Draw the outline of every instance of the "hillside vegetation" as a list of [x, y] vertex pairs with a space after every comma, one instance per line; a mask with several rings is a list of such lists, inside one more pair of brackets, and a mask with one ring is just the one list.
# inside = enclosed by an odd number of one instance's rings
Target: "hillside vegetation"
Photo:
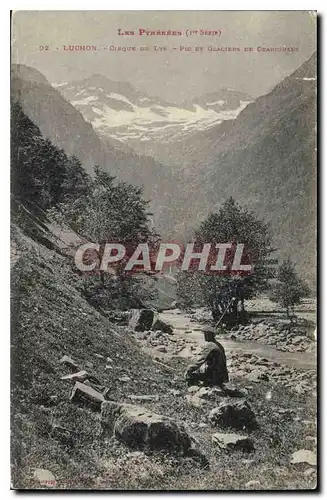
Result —
[[[11, 364], [12, 368], [12, 483], [14, 488], [70, 488], [162, 490], [273, 489], [311, 489], [316, 487], [316, 471], [305, 462], [291, 464], [291, 455], [300, 448], [315, 450], [315, 389], [314, 374], [275, 367], [276, 378], [261, 374], [260, 366], [266, 362], [257, 357], [228, 356], [228, 364], [233, 382], [251, 407], [258, 421], [258, 426], [249, 434], [255, 448], [251, 453], [235, 450], [231, 452], [221, 449], [213, 443], [209, 414], [213, 408], [226, 399], [219, 394], [197, 405], [183, 378], [188, 361], [179, 355], [163, 358], [143, 346], [131, 328], [114, 324], [90, 301], [85, 289], [85, 280], [73, 263], [74, 244], [65, 246], [49, 217], [48, 208], [59, 207], [83, 198], [83, 191], [89, 189], [89, 179], [83, 176], [80, 164], [43, 138], [39, 130], [24, 114], [19, 106], [14, 105], [14, 117], [17, 134], [13, 143], [12, 268], [11, 308], [12, 336]], [[183, 425], [195, 444], [198, 454], [188, 455], [167, 450], [137, 449], [104, 433], [99, 409], [70, 399], [74, 383], [63, 376], [70, 375], [72, 364], [76, 370], [87, 370], [89, 377], [96, 381], [110, 401], [125, 403], [137, 402], [150, 412], [172, 418], [179, 426]], [[67, 182], [73, 173], [79, 181], [79, 189], [74, 191]], [[39, 469], [52, 475], [46, 486], [38, 477]], [[282, 371], [293, 380], [289, 386], [285, 385], [281, 377]], [[255, 371], [258, 376], [253, 382], [245, 373]], [[39, 163], [37, 155], [46, 148]], [[52, 160], [59, 169], [54, 171]], [[240, 362], [245, 370], [240, 373]], [[112, 306], [108, 297], [108, 309]], [[295, 384], [294, 379], [304, 382]], [[113, 205], [111, 215], [116, 213]]]

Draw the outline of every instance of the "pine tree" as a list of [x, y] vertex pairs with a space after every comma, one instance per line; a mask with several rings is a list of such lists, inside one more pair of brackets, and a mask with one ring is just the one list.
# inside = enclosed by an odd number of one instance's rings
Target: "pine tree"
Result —
[[[213, 275], [197, 272], [191, 281], [184, 278], [184, 288], [182, 282], [179, 287], [179, 298], [189, 295], [188, 302], [194, 294], [194, 288], [201, 292], [203, 302], [210, 308], [214, 320], [218, 321], [223, 315], [223, 322], [231, 325], [245, 317], [245, 300], [253, 296], [266, 287], [271, 276], [271, 269], [268, 259], [269, 255], [274, 251], [271, 244], [268, 226], [253, 214], [240, 206], [233, 198], [229, 198], [222, 206], [218, 212], [210, 214], [202, 223], [195, 235], [196, 244], [212, 243], [210, 244], [221, 243], [244, 244], [245, 260], [253, 265], [253, 273], [247, 277], [240, 274]], [[233, 256], [233, 251], [226, 253], [230, 267]]]
[[[86, 185], [81, 177], [82, 190], [76, 200], [69, 196], [64, 203], [59, 204], [59, 215], [57, 219], [72, 227], [77, 233], [90, 241], [100, 245], [100, 250], [97, 257], [99, 262], [102, 260], [105, 244], [111, 242], [123, 244], [133, 250], [140, 243], [154, 244], [157, 240], [158, 236], [150, 227], [149, 221], [148, 204], [142, 197], [142, 189], [117, 180], [98, 166], [94, 167], [94, 176]], [[125, 264], [118, 264], [115, 269], [115, 277], [101, 269], [99, 273], [100, 281], [96, 276], [86, 278], [86, 294], [93, 303], [101, 302], [102, 306], [120, 298], [120, 303], [126, 305], [129, 300], [131, 304], [141, 303], [145, 295], [152, 299], [155, 291], [147, 283], [143, 285], [140, 276], [126, 274], [123, 270]], [[75, 164], [75, 171], [78, 175], [78, 169]], [[137, 295], [140, 299], [138, 302]]]
[[71, 225], [82, 235], [91, 241], [103, 244], [111, 241], [134, 245], [148, 241], [155, 237], [154, 231], [150, 229], [149, 219], [148, 204], [142, 197], [142, 189], [123, 182], [118, 181], [96, 165], [94, 172], [94, 178], [90, 181], [85, 193], [81, 193], [77, 200], [69, 200], [61, 205], [61, 209], [65, 214], [66, 222]]
[[65, 169], [65, 173], [62, 184], [62, 192], [61, 201], [65, 203], [66, 202], [72, 201], [89, 194], [91, 189], [91, 179], [87, 172], [84, 169], [80, 161], [75, 155], [71, 157], [67, 158]]
[[288, 258], [282, 262], [278, 270], [277, 277], [277, 283], [272, 288], [270, 295], [271, 300], [281, 305], [286, 311], [287, 317], [292, 321], [294, 317], [294, 306], [300, 303], [302, 299], [306, 297], [310, 294], [310, 290], [306, 283], [299, 277], [296, 271], [294, 263]]
[[66, 172], [66, 166], [68, 159], [64, 151], [54, 146], [49, 139], [44, 139], [38, 128], [24, 113], [20, 104], [13, 101], [11, 109], [11, 192], [13, 196], [33, 210], [44, 210], [55, 205], [60, 201], [62, 194], [62, 187]]

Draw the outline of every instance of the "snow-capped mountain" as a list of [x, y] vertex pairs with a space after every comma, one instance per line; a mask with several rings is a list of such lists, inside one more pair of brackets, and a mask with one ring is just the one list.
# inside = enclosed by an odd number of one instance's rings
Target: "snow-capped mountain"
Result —
[[153, 142], [168, 143], [188, 137], [192, 133], [207, 130], [225, 120], [234, 119], [253, 99], [249, 96], [233, 90], [222, 89], [185, 103], [180, 106], [151, 97], [136, 90], [131, 84], [112, 81], [102, 75], [94, 75], [84, 80], [56, 85], [57, 89], [71, 104], [79, 110], [87, 121], [103, 136], [125, 144], [145, 153], [145, 148]]
[[234, 118], [238, 115], [241, 110], [237, 111], [241, 106], [246, 107], [241, 104], [244, 103], [248, 104], [254, 100], [251, 96], [233, 89], [221, 89], [215, 92], [207, 93], [197, 98], [192, 101], [193, 105], [197, 105], [205, 109], [214, 111], [218, 114], [220, 114], [224, 111], [228, 112], [229, 111], [231, 112], [229, 118]]
[[[188, 238], [210, 211], [215, 213], [223, 201], [230, 196], [270, 224], [274, 243], [283, 258], [291, 254], [304, 276], [314, 282], [315, 256], [316, 174], [315, 169], [316, 145], [316, 53], [302, 66], [280, 82], [268, 93], [258, 98], [232, 119], [242, 102], [248, 102], [249, 97], [231, 90], [214, 92], [179, 106], [144, 95], [134, 89], [130, 84], [114, 82], [98, 75], [80, 82], [65, 84], [52, 88], [43, 75], [32, 68], [14, 65], [12, 69], [12, 98], [21, 102], [24, 111], [39, 127], [43, 135], [70, 155], [75, 154], [89, 172], [94, 164], [98, 164], [120, 179], [144, 187], [144, 198], [151, 200], [150, 209], [154, 215], [154, 225], [163, 237], [179, 241]], [[189, 116], [195, 117], [198, 108], [204, 116], [220, 115], [219, 123], [204, 129], [191, 128]], [[110, 116], [128, 116], [130, 120], [125, 126], [118, 121], [109, 123], [107, 131], [98, 129], [102, 137], [94, 131], [98, 119], [106, 120], [105, 108]], [[127, 133], [134, 131], [136, 137], [148, 136], [148, 140], [133, 139], [139, 148], [144, 147], [143, 156], [131, 149]], [[134, 125], [144, 112], [141, 132]], [[168, 133], [175, 126], [174, 142]], [[182, 128], [186, 137], [176, 140], [177, 132], [183, 137]], [[161, 143], [165, 130], [169, 139]], [[115, 129], [123, 135], [114, 142], [112, 137], [119, 137]], [[157, 126], [157, 137], [153, 134]], [[221, 116], [230, 118], [222, 121]]]

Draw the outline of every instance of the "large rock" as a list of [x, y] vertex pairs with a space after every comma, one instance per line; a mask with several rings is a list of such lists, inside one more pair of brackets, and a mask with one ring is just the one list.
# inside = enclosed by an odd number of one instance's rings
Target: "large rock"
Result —
[[221, 433], [217, 433], [212, 436], [212, 441], [220, 447], [220, 448], [228, 450], [240, 450], [250, 452], [254, 450], [253, 442], [248, 436], [233, 434], [235, 433], [227, 434]]
[[316, 453], [312, 452], [313, 451], [302, 449], [300, 449], [292, 454], [291, 460], [290, 463], [292, 464], [307, 463], [310, 465], [317, 465], [317, 460]]
[[156, 319], [152, 327], [152, 330], [156, 331], [160, 331], [164, 333], [171, 334], [173, 333], [173, 328], [170, 324], [166, 323], [160, 319]]
[[187, 394], [185, 397], [186, 401], [193, 406], [197, 408], [199, 408], [205, 405], [205, 401], [204, 400], [199, 398], [196, 394]]
[[110, 320], [110, 322], [120, 325], [127, 325], [129, 321], [129, 315], [128, 311], [110, 310], [105, 310], [101, 308], [100, 307], [100, 312]]
[[147, 448], [154, 449], [164, 449], [177, 451], [184, 455], [190, 454], [194, 448], [194, 441], [188, 434], [183, 426], [164, 416], [153, 413], [143, 407], [127, 404], [122, 404], [111, 401], [102, 402], [101, 413], [101, 421], [103, 429], [127, 445], [134, 448], [141, 449]]
[[99, 410], [101, 409], [101, 405], [105, 400], [105, 399], [102, 393], [87, 385], [79, 382], [76, 382], [71, 395], [71, 401], [75, 403], [79, 403], [88, 404], [95, 408]]
[[244, 429], [252, 430], [258, 427], [256, 417], [253, 411], [249, 405], [245, 400], [230, 403], [226, 402], [222, 403], [211, 411], [209, 415], [209, 420], [212, 426], [229, 427], [239, 430]]
[[208, 400], [215, 400], [220, 396], [225, 396], [226, 394], [223, 388], [219, 387], [201, 387], [195, 394], [198, 398]]
[[199, 391], [199, 386], [195, 385], [188, 387], [187, 391], [190, 393], [195, 393]]
[[256, 480], [252, 480], [248, 481], [245, 485], [246, 488], [258, 489], [261, 485], [260, 481]]
[[78, 371], [79, 368], [77, 363], [70, 357], [66, 355], [65, 355], [60, 359], [59, 363], [64, 365], [73, 370]]
[[193, 354], [189, 347], [184, 347], [178, 352], [177, 356], [183, 358], [188, 359], [193, 357]]
[[156, 319], [156, 316], [154, 311], [150, 309], [132, 309], [131, 314], [128, 325], [130, 328], [136, 331], [143, 331], [151, 329]]
[[229, 381], [228, 383], [224, 383], [223, 388], [225, 392], [225, 395], [230, 397], [245, 398], [248, 393], [247, 389], [243, 388], [242, 390], [231, 383]]
[[34, 478], [39, 482], [41, 486], [51, 488], [55, 488], [57, 484], [55, 477], [52, 473], [52, 472], [46, 469], [43, 469], [39, 468], [34, 471]]
[[71, 374], [66, 375], [62, 377], [61, 376], [61, 380], [66, 380], [73, 381], [84, 382], [89, 376], [87, 371], [83, 370], [78, 372]]

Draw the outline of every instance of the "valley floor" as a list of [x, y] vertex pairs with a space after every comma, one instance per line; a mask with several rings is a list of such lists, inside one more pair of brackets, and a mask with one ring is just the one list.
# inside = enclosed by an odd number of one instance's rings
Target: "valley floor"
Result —
[[[12, 484], [15, 489], [38, 488], [131, 490], [178, 490], [315, 489], [317, 484], [315, 459], [317, 446], [316, 431], [316, 380], [314, 363], [309, 369], [283, 364], [260, 353], [227, 349], [228, 366], [232, 384], [243, 391], [244, 396], [256, 415], [259, 427], [248, 434], [255, 446], [252, 453], [222, 450], [211, 440], [215, 432], [239, 432], [232, 429], [212, 428], [209, 421], [209, 412], [226, 398], [222, 396], [198, 394], [186, 386], [184, 373], [190, 358], [199, 349], [198, 332], [174, 330], [172, 335], [155, 332], [135, 332], [124, 326], [114, 325], [88, 304], [82, 295], [79, 281], [71, 271], [65, 258], [43, 247], [25, 252], [30, 242], [18, 239], [20, 253], [12, 268]], [[209, 462], [206, 468], [195, 458], [178, 456], [169, 453], [131, 449], [115, 439], [102, 434], [100, 413], [69, 401], [73, 383], [61, 378], [70, 371], [59, 361], [65, 355], [71, 357], [81, 370], [86, 370], [107, 387], [110, 400], [125, 403], [137, 402], [151, 411], [183, 423]], [[305, 449], [299, 463], [291, 463], [293, 454]]]

